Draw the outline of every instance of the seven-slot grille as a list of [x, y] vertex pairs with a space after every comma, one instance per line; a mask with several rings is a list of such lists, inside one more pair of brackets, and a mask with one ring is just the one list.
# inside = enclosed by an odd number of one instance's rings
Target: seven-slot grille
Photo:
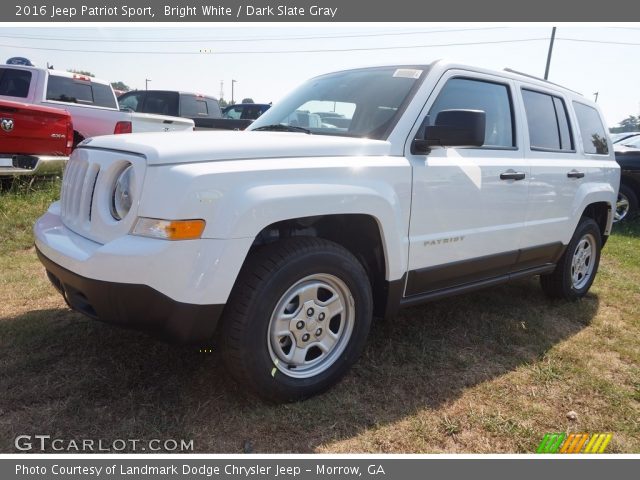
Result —
[[100, 169], [100, 165], [96, 163], [91, 163], [85, 159], [77, 157], [72, 157], [68, 162], [63, 177], [63, 182], [61, 192], [61, 215], [63, 223], [70, 229], [75, 230], [86, 228], [91, 219], [91, 214], [94, 191]]

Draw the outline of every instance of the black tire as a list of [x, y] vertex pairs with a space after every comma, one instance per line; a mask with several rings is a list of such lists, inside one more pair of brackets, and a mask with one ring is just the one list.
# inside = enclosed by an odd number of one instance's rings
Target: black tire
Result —
[[[554, 299], [576, 300], [586, 295], [594, 280], [598, 269], [602, 244], [601, 232], [599, 226], [592, 218], [582, 217], [576, 229], [572, 238], [552, 274], [541, 275], [540, 279], [542, 288], [546, 295]], [[573, 278], [573, 263], [579, 244], [584, 241], [592, 241], [594, 252], [588, 265], [593, 265], [588, 278], [580, 280], [577, 285]], [[591, 240], [585, 240], [588, 235]]]
[[622, 199], [626, 199], [628, 203], [628, 208], [626, 212], [622, 218], [617, 218], [620, 212], [617, 208], [616, 213], [616, 223], [626, 221], [631, 219], [635, 217], [638, 213], [638, 198], [635, 192], [632, 188], [625, 184], [621, 184], [620, 186], [618, 198], [618, 204]]
[[[295, 237], [259, 248], [249, 256], [239, 275], [225, 310], [221, 331], [221, 342], [223, 359], [231, 376], [266, 400], [278, 402], [296, 401], [321, 393], [339, 381], [362, 353], [371, 324], [373, 311], [370, 281], [363, 267], [351, 253], [336, 243], [311, 237]], [[283, 304], [292, 306], [296, 319], [305, 318], [312, 334], [317, 333], [316, 327], [326, 325], [325, 337], [328, 335], [329, 323], [320, 323], [319, 305], [316, 320], [305, 317], [310, 309], [301, 306], [302, 296], [296, 296], [299, 302], [297, 306], [284, 300], [301, 281], [316, 275], [326, 275], [330, 278], [338, 278], [348, 289], [350, 307], [344, 307], [348, 315], [339, 314], [322, 320], [336, 321], [338, 326], [349, 317], [350, 335], [336, 342], [343, 351], [335, 350], [332, 363], [326, 362], [326, 369], [308, 378], [295, 378], [290, 375], [300, 371], [297, 367], [280, 362], [276, 356], [270, 323]], [[296, 336], [308, 330], [292, 331], [288, 332], [293, 349], [301, 340]], [[281, 341], [286, 344], [287, 339], [282, 336]]]

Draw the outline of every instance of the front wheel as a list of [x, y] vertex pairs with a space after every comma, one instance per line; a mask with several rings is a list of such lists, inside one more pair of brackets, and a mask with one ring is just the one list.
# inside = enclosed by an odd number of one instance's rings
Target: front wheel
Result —
[[372, 318], [372, 297], [369, 279], [363, 267], [351, 253], [335, 243], [320, 239], [305, 237], [296, 237], [260, 248], [248, 258], [231, 295], [223, 321], [222, 333], [223, 357], [230, 373], [238, 380], [264, 398], [275, 401], [290, 401], [299, 400], [322, 392], [337, 382], [358, 358], [365, 344]]
[[583, 217], [580, 221], [569, 244], [554, 271], [550, 274], [541, 276], [541, 285], [544, 291], [549, 297], [573, 300], [583, 297], [587, 293], [595, 278], [599, 264], [602, 242], [600, 229], [597, 223], [591, 218]]

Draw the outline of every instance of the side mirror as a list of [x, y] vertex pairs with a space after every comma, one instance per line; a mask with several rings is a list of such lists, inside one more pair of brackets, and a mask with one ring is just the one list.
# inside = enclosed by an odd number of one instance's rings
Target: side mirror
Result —
[[484, 143], [485, 135], [486, 115], [484, 111], [476, 110], [444, 110], [439, 112], [434, 125], [423, 125], [412, 145], [412, 153], [429, 153], [432, 147], [481, 147]]

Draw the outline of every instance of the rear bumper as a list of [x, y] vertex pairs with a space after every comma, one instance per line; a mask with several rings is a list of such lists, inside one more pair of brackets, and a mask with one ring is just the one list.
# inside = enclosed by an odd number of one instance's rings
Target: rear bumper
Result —
[[39, 258], [45, 267], [48, 277], [53, 285], [62, 295], [70, 307], [96, 320], [145, 331], [172, 342], [192, 344], [202, 344], [210, 341], [213, 336], [224, 307], [222, 304], [204, 305], [189, 304], [176, 301], [146, 285], [112, 282], [87, 278], [65, 269], [48, 258], [38, 249], [36, 249]]
[[61, 174], [69, 157], [63, 156], [41, 156], [37, 155], [7, 154], [0, 153], [0, 176], [27, 175], [50, 175]]

